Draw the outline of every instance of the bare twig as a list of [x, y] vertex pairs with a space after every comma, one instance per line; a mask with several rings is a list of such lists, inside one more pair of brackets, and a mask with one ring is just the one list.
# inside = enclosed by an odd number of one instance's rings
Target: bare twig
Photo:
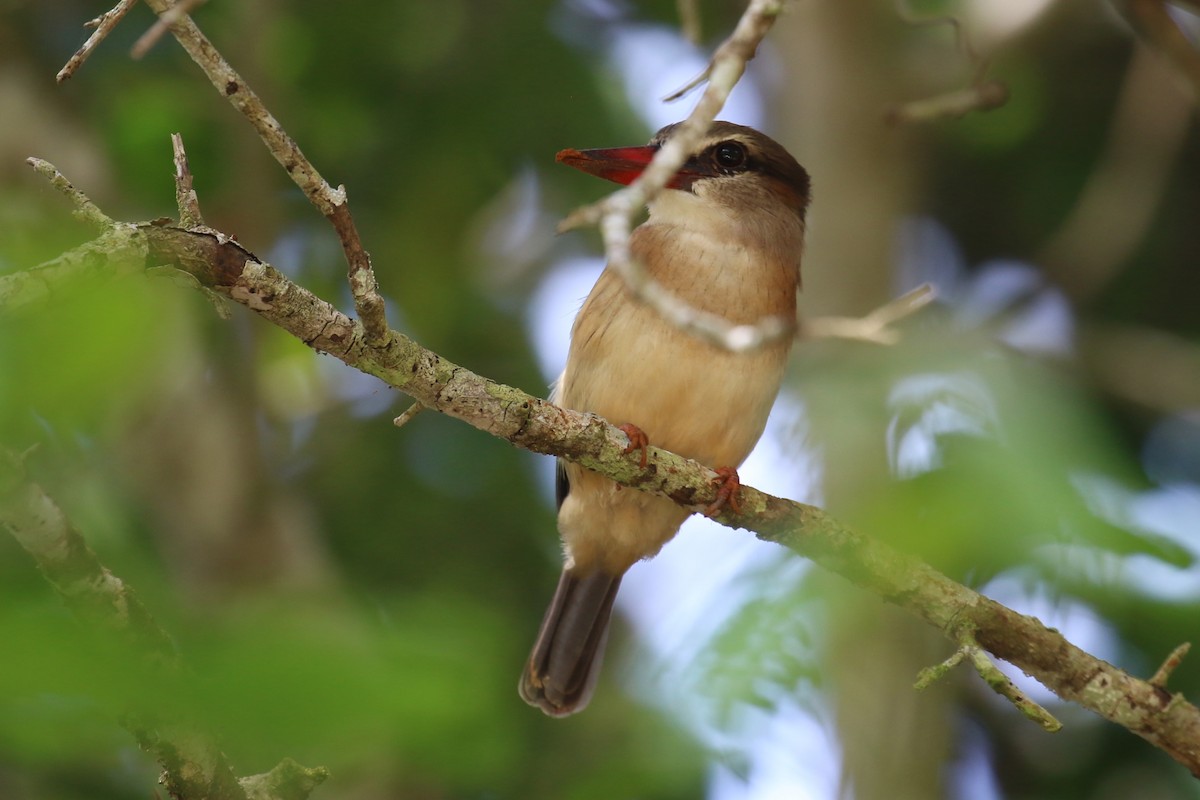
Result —
[[184, 227], [194, 227], [203, 225], [203, 219], [194, 185], [193, 179], [181, 134], [173, 133], [171, 137], [175, 169], [176, 200], [180, 223]]
[[71, 182], [50, 163], [38, 158], [31, 157], [25, 160], [38, 173], [49, 180], [52, 186], [69, 199], [74, 207], [73, 216], [93, 226], [102, 231], [112, 228], [116, 223], [101, 211], [84, 193], [75, 188]]
[[962, 89], [894, 106], [885, 111], [885, 122], [897, 125], [960, 117], [972, 111], [987, 111], [1001, 107], [1008, 102], [1010, 95], [1007, 85], [999, 80], [986, 80]]
[[693, 44], [699, 44], [701, 35], [701, 20], [697, 0], [677, 0], [677, 11], [680, 21], [681, 32], [686, 39]]
[[956, 45], [964, 59], [975, 68], [975, 82], [981, 80], [988, 66], [987, 61], [976, 51], [971, 42], [966, 27], [956, 15], [950, 14], [923, 16], [913, 11], [910, 5], [910, 0], [897, 0], [894, 4], [897, 14], [903, 22], [915, 26], [950, 26], [954, 31]]
[[131, 48], [130, 53], [131, 58], [139, 60], [146, 54], [169, 29], [172, 24], [191, 12], [191, 11], [206, 0], [179, 0], [174, 5], [160, 15], [154, 24], [145, 32], [141, 35]]
[[841, 338], [891, 346], [899, 341], [900, 333], [891, 327], [896, 323], [919, 312], [936, 298], [936, 292], [931, 284], [925, 283], [862, 317], [857, 318], [829, 316], [804, 320], [800, 333], [805, 338]]
[[57, 82], [61, 83], [72, 77], [74, 73], [90, 55], [93, 50], [102, 42], [123, 17], [135, 4], [138, 0], [119, 0], [118, 4], [102, 15], [88, 22], [85, 27], [93, 27], [94, 31], [80, 48], [68, 61], [56, 76]]
[[[366, 338], [373, 343], [381, 341], [388, 333], [384, 301], [379, 293], [369, 254], [363, 246], [349, 210], [345, 188], [341, 186], [335, 189], [323, 178], [255, 93], [216, 49], [187, 14], [179, 14], [177, 19], [169, 24], [170, 30], [194, 61], [199, 65], [215, 88], [250, 122], [268, 149], [313, 204], [333, 225], [338, 235], [346, 258], [348, 279], [357, 314], [362, 321]], [[173, 8], [167, 0], [145, 0], [157, 14], [166, 14]]]
[[896, 14], [907, 24], [925, 26], [947, 25], [953, 28], [957, 47], [965, 61], [973, 67], [973, 73], [968, 86], [961, 89], [891, 107], [884, 112], [885, 120], [891, 124], [901, 124], [930, 121], [950, 117], [960, 117], [972, 111], [986, 111], [1001, 107], [1007, 103], [1009, 96], [1008, 86], [1002, 81], [985, 79], [990, 63], [973, 48], [965, 24], [955, 15], [920, 16], [912, 11], [907, 0], [895, 0]]
[[709, 67], [707, 67], [678, 89], [663, 97], [662, 100], [665, 103], [671, 103], [680, 100], [705, 83], [708, 78], [709, 72]]
[[700, 80], [708, 79], [708, 86], [690, 115], [680, 124], [639, 177], [628, 186], [591, 205], [576, 210], [559, 225], [561, 231], [587, 224], [599, 224], [603, 236], [608, 263], [624, 280], [634, 295], [652, 307], [674, 326], [723, 348], [737, 352], [750, 350], [794, 333], [794, 327], [788, 319], [767, 317], [752, 325], [734, 325], [716, 315], [696, 309], [653, 280], [631, 256], [629, 245], [633, 215], [662, 190], [684, 162], [697, 147], [782, 9], [783, 0], [751, 0], [732, 34], [717, 50]]

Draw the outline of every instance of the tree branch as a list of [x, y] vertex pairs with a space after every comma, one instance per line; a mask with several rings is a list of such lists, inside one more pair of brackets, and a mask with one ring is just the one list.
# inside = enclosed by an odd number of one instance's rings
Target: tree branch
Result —
[[348, 206], [347, 194], [344, 185], [334, 190], [311, 163], [258, 96], [217, 50], [186, 13], [181, 13], [167, 0], [146, 0], [147, 4], [162, 17], [171, 16], [167, 25], [188, 54], [204, 72], [212, 84], [250, 123], [273, 156], [316, 208], [330, 221], [338, 235], [347, 263], [347, 273], [356, 312], [363, 323], [364, 334], [374, 343], [380, 343], [387, 334], [386, 312], [368, 252], [363, 245]]
[[52, 186], [65, 196], [75, 207], [73, 214], [76, 218], [102, 231], [109, 229], [115, 225], [114, 221], [102, 212], [84, 193], [75, 188], [71, 182], [51, 164], [41, 159], [31, 157], [26, 160], [33, 169], [48, 180]]
[[[105, 568], [69, 519], [40, 486], [26, 479], [23, 456], [0, 447], [0, 526], [7, 528], [28, 553], [77, 618], [101, 630], [113, 632], [140, 657], [150, 659], [152, 666], [180, 679], [182, 664], [171, 638], [158, 624], [131, 588]], [[303, 800], [328, 774], [324, 768], [306, 769], [287, 758], [270, 773], [238, 779], [218, 745], [210, 738], [179, 724], [129, 715], [121, 723], [150, 755], [164, 768], [160, 780], [172, 798], [219, 800]]]
[[[647, 466], [640, 469], [638, 454], [625, 455], [626, 435], [596, 415], [563, 409], [513, 387], [484, 378], [424, 348], [398, 331], [390, 331], [382, 344], [369, 343], [362, 325], [295, 283], [230, 238], [210, 231], [140, 223], [119, 226], [104, 239], [109, 258], [127, 265], [157, 266], [168, 262], [193, 275], [200, 284], [238, 302], [315, 349], [378, 378], [427, 406], [527, 450], [569, 459], [625, 485], [662, 495], [696, 511], [715, 500], [714, 472], [703, 465], [651, 446]], [[934, 626], [959, 646], [976, 644], [1034, 677], [1063, 699], [1077, 703], [1143, 737], [1200, 776], [1200, 708], [1087, 653], [1035, 619], [1022, 615], [952, 580], [914, 558], [843, 525], [817, 507], [775, 497], [743, 485], [740, 514], [727, 509], [715, 519], [728, 527], [750, 529], [761, 539], [783, 545]], [[64, 264], [79, 264], [80, 256], [71, 253], [34, 269], [60, 280], [70, 278]], [[0, 278], [1, 298], [12, 277]]]

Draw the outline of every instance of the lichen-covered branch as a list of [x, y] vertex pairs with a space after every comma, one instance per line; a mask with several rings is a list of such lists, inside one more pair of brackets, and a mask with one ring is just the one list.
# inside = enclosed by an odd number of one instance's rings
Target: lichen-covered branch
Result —
[[[106, 241], [113, 259], [152, 266], [171, 263], [193, 275], [200, 284], [238, 302], [313, 348], [377, 377], [427, 406], [522, 448], [573, 460], [622, 484], [663, 495], [696, 510], [714, 501], [713, 471], [698, 463], [651, 446], [646, 468], [640, 468], [638, 454], [625, 455], [626, 434], [594, 415], [563, 409], [513, 387], [487, 379], [424, 348], [401, 333], [393, 330], [381, 345], [368, 342], [361, 325], [259, 259], [232, 239], [214, 233], [146, 223], [120, 226]], [[1037, 679], [1062, 698], [1077, 703], [1139, 735], [1200, 775], [1200, 708], [1075, 647], [1060, 634], [953, 581], [918, 560], [848, 528], [816, 507], [776, 497], [743, 485], [740, 512], [725, 511], [715, 518], [729, 527], [750, 529], [763, 540], [779, 543], [933, 625], [957, 644], [971, 641]]]
[[31, 555], [41, 571], [76, 615], [117, 633], [139, 651], [166, 665], [175, 666], [177, 657], [171, 639], [158, 626], [130, 588], [105, 568], [59, 507], [39, 486], [26, 480], [22, 455], [0, 448], [0, 526], [6, 527], [22, 547]]
[[171, 137], [175, 169], [176, 203], [178, 209], [180, 225], [191, 228], [203, 225], [203, 218], [188, 161], [181, 134], [173, 133]]
[[54, 188], [66, 196], [75, 208], [73, 214], [78, 219], [102, 231], [110, 228], [116, 223], [106, 215], [82, 192], [74, 187], [68, 179], [50, 163], [38, 158], [30, 158], [26, 161], [33, 169], [48, 180]]
[[[105, 567], [52, 497], [25, 476], [24, 456], [0, 447], [0, 527], [6, 528], [29, 554], [77, 619], [101, 631], [110, 632], [129, 647], [130, 657], [147, 659], [152, 666], [179, 678], [182, 665], [170, 636], [159, 626], [131, 588]], [[121, 721], [145, 751], [151, 754], [164, 770], [160, 780], [172, 798], [191, 800], [301, 800], [328, 775], [324, 768], [306, 769], [287, 758], [270, 773], [238, 779], [215, 741], [185, 725], [130, 714]]]

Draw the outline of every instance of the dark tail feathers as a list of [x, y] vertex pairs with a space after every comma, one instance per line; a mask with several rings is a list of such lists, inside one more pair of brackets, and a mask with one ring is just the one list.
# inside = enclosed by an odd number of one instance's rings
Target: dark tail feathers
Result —
[[584, 575], [570, 569], [563, 571], [553, 599], [546, 613], [534, 647], [519, 683], [521, 698], [552, 716], [564, 716], [583, 710], [589, 701], [596, 682], [606, 641], [612, 606], [622, 577], [597, 571]]

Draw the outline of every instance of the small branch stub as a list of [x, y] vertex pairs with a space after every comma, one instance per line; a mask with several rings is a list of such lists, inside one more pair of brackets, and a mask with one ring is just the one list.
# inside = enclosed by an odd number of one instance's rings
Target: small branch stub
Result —
[[39, 158], [31, 157], [25, 160], [36, 172], [49, 180], [52, 186], [69, 199], [74, 207], [73, 216], [97, 228], [102, 232], [113, 228], [116, 223], [99, 209], [83, 192], [79, 190], [53, 165]]
[[180, 223], [182, 227], [191, 228], [202, 226], [203, 220], [188, 160], [181, 135], [177, 133], [171, 133], [175, 170], [176, 199]]
[[421, 402], [414, 402], [400, 415], [393, 420], [393, 424], [398, 428], [405, 426], [410, 422], [420, 413], [426, 408]]
[[1165, 691], [1170, 676], [1181, 663], [1188, 653], [1191, 646], [1190, 642], [1185, 642], [1176, 647], [1168, 656], [1163, 663], [1149, 680], [1150, 684]]

